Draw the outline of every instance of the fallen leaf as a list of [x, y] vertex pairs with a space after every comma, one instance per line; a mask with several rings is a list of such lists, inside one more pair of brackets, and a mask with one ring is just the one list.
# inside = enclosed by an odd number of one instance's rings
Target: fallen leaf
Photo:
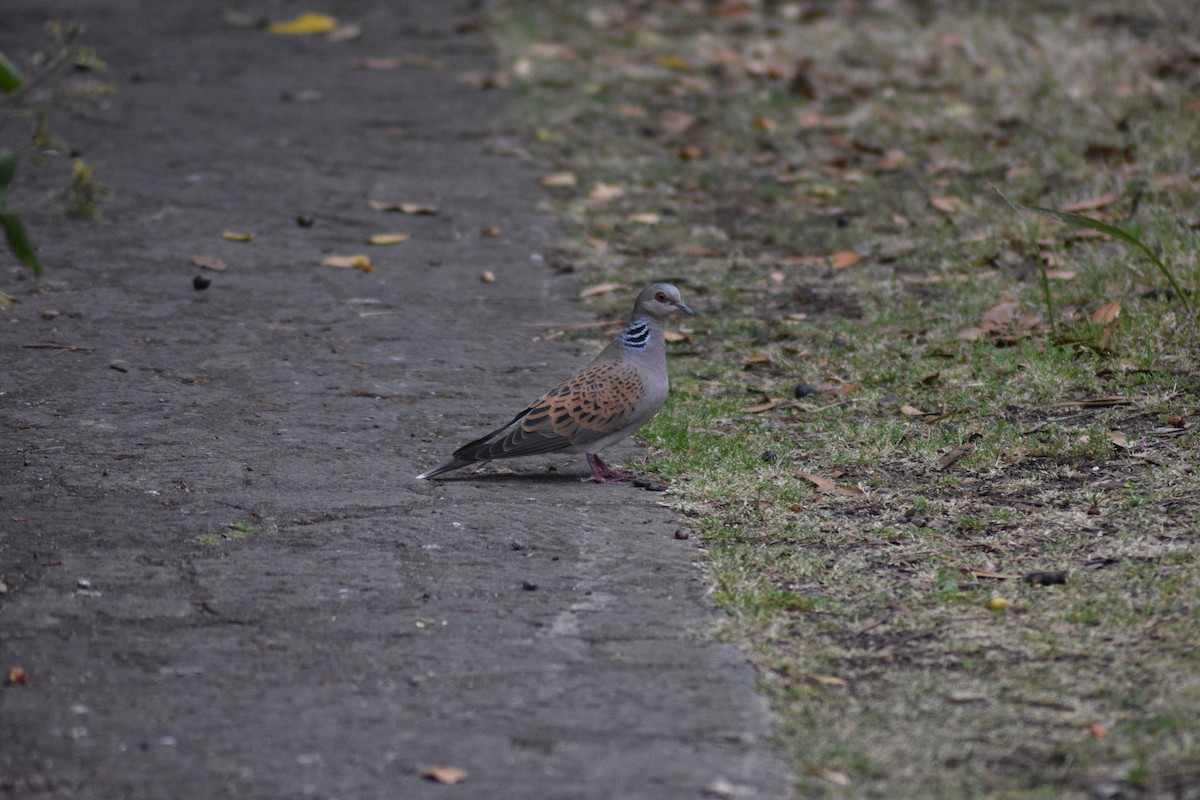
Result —
[[496, 277], [494, 273], [490, 270], [485, 270], [481, 272], [480, 277], [481, 281], [488, 284], [492, 284], [496, 282]]
[[387, 233], [383, 234], [377, 234], [370, 236], [367, 240], [369, 244], [382, 246], [405, 242], [409, 240], [410, 235], [402, 233]]
[[556, 172], [544, 176], [538, 181], [542, 186], [550, 188], [567, 188], [577, 186], [577, 178], [572, 172]]
[[953, 449], [940, 458], [936, 468], [939, 470], [944, 470], [948, 468], [956, 462], [973, 451], [974, 445], [968, 442]]
[[1016, 302], [1006, 301], [998, 304], [984, 313], [981, 319], [981, 327], [986, 331], [995, 331], [1000, 330], [1008, 326], [1016, 316], [1017, 306]]
[[247, 242], [252, 241], [253, 235], [249, 233], [236, 232], [232, 231], [226, 231], [222, 233], [222, 237], [228, 240], [242, 242]]
[[908, 416], [926, 416], [938, 413], [939, 412], [929, 412], [921, 410], [909, 404], [902, 404], [899, 410], [901, 414]]
[[463, 770], [457, 767], [446, 765], [432, 765], [422, 769], [421, 774], [423, 778], [443, 784], [451, 785], [463, 782], [467, 778], [467, 773]]
[[792, 266], [802, 266], [817, 265], [828, 266], [834, 270], [840, 270], [850, 266], [860, 261], [862, 256], [854, 250], [844, 250], [825, 255], [792, 256], [781, 259], [779, 263]]
[[25, 669], [20, 666], [11, 666], [7, 673], [6, 682], [11, 685], [22, 685], [27, 683], [27, 674]]
[[684, 161], [690, 161], [699, 158], [703, 155], [703, 151], [699, 147], [693, 146], [684, 146], [677, 151], [677, 157]]
[[683, 249], [682, 254], [689, 257], [720, 257], [725, 255], [725, 251], [715, 248], [703, 246], [688, 246]]
[[743, 365], [761, 364], [770, 363], [771, 359], [769, 357], [761, 355], [748, 355], [750, 356], [745, 356], [740, 359], [740, 363]]
[[751, 124], [754, 129], [763, 132], [772, 132], [777, 129], [778, 124], [773, 118], [760, 115], [755, 117]]
[[369, 257], [364, 254], [353, 254], [351, 255], [331, 255], [321, 260], [320, 264], [323, 266], [360, 269], [368, 273], [374, 272], [374, 267]]
[[1093, 739], [1100, 740], [1107, 738], [1108, 732], [1107, 728], [1103, 725], [1099, 723], [1094, 723], [1089, 728], [1089, 732]]
[[1121, 315], [1121, 305], [1120, 301], [1112, 301], [1097, 309], [1091, 316], [1091, 322], [1102, 325], [1106, 325], [1116, 320]]
[[845, 773], [816, 766], [811, 766], [806, 769], [806, 774], [829, 782], [839, 786], [848, 786], [851, 782]]
[[1132, 401], [1128, 398], [1124, 396], [1099, 396], [1077, 401], [1065, 401], [1055, 405], [1064, 406], [1077, 405], [1081, 407], [1102, 407], [1132, 405]]
[[796, 472], [797, 476], [813, 484], [817, 493], [829, 494], [841, 496], [860, 496], [866, 494], [863, 490], [857, 487], [850, 487], [838, 485], [831, 480], [807, 473], [803, 472]]
[[777, 399], [767, 399], [758, 404], [748, 407], [739, 410], [743, 413], [749, 413], [753, 414], [766, 412], [779, 406], [784, 401]]
[[684, 133], [696, 124], [696, 117], [686, 112], [676, 109], [664, 109], [658, 116], [659, 128], [666, 137], [677, 137]]
[[934, 208], [946, 214], [950, 215], [959, 213], [965, 205], [963, 200], [956, 196], [930, 196], [930, 203]]
[[1070, 212], [1075, 212], [1087, 210], [1092, 210], [1109, 205], [1117, 200], [1117, 195], [1111, 192], [1096, 197], [1079, 201], [1061, 206], [1059, 210]]
[[685, 70], [691, 67], [689, 60], [684, 56], [676, 54], [666, 54], [655, 57], [654, 61], [655, 65], [663, 68], [677, 70]]
[[496, 238], [501, 236], [502, 232], [500, 228], [496, 226], [491, 226], [481, 231], [481, 236], [485, 238]]
[[807, 673], [804, 678], [811, 682], [823, 685], [836, 686], [844, 687], [848, 685], [848, 681], [842, 678], [836, 676], [824, 675], [812, 673]]
[[1076, 271], [1061, 269], [1057, 269], [1055, 270], [1047, 270], [1045, 274], [1048, 279], [1065, 280], [1073, 280], [1077, 275]]
[[664, 338], [666, 342], [677, 343], [690, 341], [691, 337], [688, 334], [676, 331], [666, 330], [664, 333]]
[[961, 568], [960, 573], [969, 577], [1002, 580], [1007, 580], [1020, 578], [1021, 576], [1016, 574], [995, 572], [991, 571], [965, 568]]
[[397, 212], [412, 215], [432, 215], [438, 213], [438, 207], [416, 203], [400, 202], [385, 202], [372, 199], [368, 201], [370, 206], [376, 211], [389, 212]]
[[896, 149], [888, 149], [882, 156], [873, 166], [874, 169], [880, 171], [890, 171], [898, 168], [905, 162], [906, 158], [905, 154], [901, 151]]
[[623, 188], [616, 185], [597, 182], [589, 192], [588, 199], [595, 203], [607, 203], [624, 196], [625, 192]]
[[275, 34], [292, 35], [307, 35], [332, 32], [337, 26], [336, 19], [328, 14], [311, 13], [304, 13], [289, 21], [272, 23], [268, 27], [268, 31]]
[[952, 691], [947, 695], [947, 699], [952, 703], [960, 704], [986, 702], [987, 696], [977, 692], [959, 691]]
[[627, 284], [612, 282], [599, 284], [586, 288], [580, 292], [580, 298], [584, 299], [601, 294], [615, 291], [626, 290], [630, 288]]
[[1131, 447], [1126, 434], [1117, 430], [1110, 430], [1107, 434], [1108, 439], [1116, 446], [1127, 449]]
[[213, 271], [222, 272], [226, 270], [227, 266], [224, 261], [217, 257], [205, 255], [197, 255], [192, 257], [192, 262], [195, 266]]
[[653, 225], [658, 224], [661, 220], [661, 215], [654, 212], [644, 212], [630, 215], [628, 219], [632, 222], [645, 225]]

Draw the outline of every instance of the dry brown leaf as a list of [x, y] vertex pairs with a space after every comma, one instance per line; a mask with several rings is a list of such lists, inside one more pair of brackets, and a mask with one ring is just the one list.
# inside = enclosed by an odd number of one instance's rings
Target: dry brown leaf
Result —
[[778, 407], [783, 401], [779, 399], [766, 399], [761, 403], [745, 408], [739, 410], [743, 413], [761, 413], [772, 410]]
[[628, 219], [632, 222], [645, 225], [653, 225], [658, 224], [661, 220], [661, 215], [654, 212], [644, 212], [630, 215]]
[[369, 257], [365, 254], [352, 254], [348, 255], [331, 255], [321, 260], [320, 265], [341, 268], [350, 268], [359, 269], [368, 273], [374, 272], [374, 267]]
[[748, 355], [750, 356], [745, 356], [740, 359], [740, 363], [743, 365], [748, 365], [770, 363], [771, 359], [769, 357], [761, 355]]
[[1111, 192], [1096, 197], [1079, 201], [1061, 206], [1060, 210], [1070, 212], [1075, 212], [1100, 208], [1111, 204], [1117, 200], [1117, 195]]
[[964, 208], [964, 201], [960, 198], [956, 196], [930, 196], [930, 203], [934, 208], [946, 214], [950, 215], [959, 213]]
[[369, 244], [381, 246], [405, 242], [410, 238], [410, 234], [398, 233], [384, 233], [370, 236], [367, 240]]
[[1093, 739], [1100, 740], [1107, 738], [1108, 732], [1107, 728], [1103, 725], [1099, 723], [1094, 723], [1089, 728], [1089, 732]]
[[866, 494], [863, 490], [857, 487], [850, 487], [838, 485], [831, 480], [815, 475], [803, 472], [796, 472], [797, 476], [813, 484], [818, 493], [828, 494], [842, 496], [860, 496]]
[[806, 769], [806, 774], [829, 782], [839, 786], [848, 786], [850, 782], [849, 778], [845, 773], [816, 766], [811, 766]]
[[987, 696], [980, 693], [965, 691], [952, 691], [946, 696], [950, 703], [960, 704], [986, 702]]
[[725, 251], [714, 248], [702, 246], [688, 246], [683, 249], [682, 254], [689, 257], [719, 257], [724, 255]]
[[647, 110], [641, 105], [623, 104], [617, 106], [613, 109], [614, 113], [622, 117], [634, 119], [641, 119], [647, 117]]
[[1017, 303], [1009, 301], [1004, 301], [991, 308], [982, 315], [980, 327], [987, 331], [997, 331], [1006, 327], [1015, 319], [1017, 308]]
[[1081, 407], [1102, 407], [1132, 405], [1132, 401], [1124, 396], [1115, 395], [1111, 396], [1099, 396], [1079, 401], [1066, 401], [1055, 405], [1066, 406], [1077, 405]]
[[224, 231], [221, 236], [228, 240], [242, 242], [250, 242], [253, 238], [253, 234], [241, 232], [229, 231]]
[[813, 673], [807, 673], [805, 677], [807, 681], [823, 685], [844, 687], [848, 685], [848, 681], [842, 678], [836, 676], [824, 675]]
[[959, 460], [973, 451], [974, 445], [968, 442], [953, 449], [944, 455], [937, 463], [937, 470], [945, 470], [951, 466]]
[[840, 270], [850, 266], [861, 260], [862, 256], [854, 250], [844, 250], [825, 255], [792, 256], [781, 259], [780, 263], [791, 266], [826, 265], [835, 270]]
[[1047, 278], [1061, 280], [1072, 280], [1078, 275], [1075, 271], [1063, 269], [1056, 269], [1054, 270], [1047, 270], [1045, 274]]
[[901, 414], [908, 416], [930, 416], [939, 412], [929, 412], [921, 410], [909, 404], [902, 404], [899, 410]]
[[684, 161], [689, 161], [697, 159], [703, 155], [703, 151], [698, 146], [684, 146], [679, 149], [676, 154], [678, 158]]
[[569, 188], [577, 185], [577, 178], [572, 172], [556, 172], [544, 176], [538, 181], [542, 186], [550, 188]]
[[496, 226], [491, 226], [481, 231], [481, 236], [485, 238], [496, 238], [502, 236], [502, 230]]
[[1102, 325], [1106, 325], [1115, 321], [1121, 315], [1121, 305], [1120, 301], [1112, 301], [1098, 308], [1091, 316], [1091, 322]]
[[412, 215], [429, 215], [436, 214], [438, 210], [435, 206], [426, 205], [417, 203], [399, 202], [385, 202], [372, 199], [368, 201], [370, 206], [375, 210], [386, 212], [397, 212]]
[[606, 203], [624, 196], [625, 192], [620, 186], [597, 182], [588, 194], [589, 199], [595, 203]]
[[207, 255], [197, 255], [192, 257], [192, 262], [195, 266], [213, 271], [222, 272], [226, 270], [227, 266], [225, 262], [219, 258]]
[[1129, 449], [1131, 446], [1125, 433], [1117, 430], [1110, 430], [1107, 434], [1110, 441], [1115, 445], [1122, 448]]
[[686, 333], [676, 331], [666, 330], [663, 335], [666, 342], [677, 343], [689, 341], [691, 340], [691, 336]]
[[580, 298], [585, 299], [593, 296], [610, 292], [630, 289], [628, 285], [621, 283], [612, 282], [599, 284], [583, 289], [580, 293]]
[[898, 168], [905, 162], [906, 157], [902, 150], [895, 149], [888, 149], [882, 156], [873, 166], [874, 169], [880, 171], [890, 171]]
[[1003, 580], [1019, 579], [1021, 575], [966, 568], [961, 568], [960, 573], [969, 577]]
[[675, 137], [680, 136], [696, 124], [696, 117], [686, 112], [676, 109], [665, 109], [659, 114], [658, 119], [659, 126], [663, 134], [669, 137]]
[[449, 785], [457, 784], [463, 782], [467, 777], [466, 771], [460, 768], [448, 765], [432, 765], [422, 769], [421, 776], [426, 779], [434, 781], [438, 783]]

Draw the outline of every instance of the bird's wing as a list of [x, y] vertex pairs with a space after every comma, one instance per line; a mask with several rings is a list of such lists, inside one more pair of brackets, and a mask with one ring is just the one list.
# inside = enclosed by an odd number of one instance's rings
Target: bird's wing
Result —
[[645, 380], [634, 366], [623, 360], [603, 360], [586, 366], [543, 395], [521, 412], [508, 424], [454, 452], [454, 459], [474, 461], [547, 453], [587, 444], [620, 431], [627, 423], [646, 394]]

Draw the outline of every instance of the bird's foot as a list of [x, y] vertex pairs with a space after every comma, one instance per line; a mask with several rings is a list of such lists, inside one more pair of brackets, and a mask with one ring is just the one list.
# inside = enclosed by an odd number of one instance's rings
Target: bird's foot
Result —
[[628, 476], [615, 470], [603, 462], [597, 455], [591, 454], [587, 454], [587, 460], [592, 469], [592, 474], [582, 479], [585, 482], [595, 482], [603, 484], [619, 483], [628, 479]]

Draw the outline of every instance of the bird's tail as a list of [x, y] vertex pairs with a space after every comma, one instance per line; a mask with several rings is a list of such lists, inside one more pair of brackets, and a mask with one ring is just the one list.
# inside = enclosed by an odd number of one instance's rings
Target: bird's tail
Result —
[[471, 464], [478, 463], [472, 460], [466, 460], [454, 458], [440, 465], [417, 476], [416, 479], [421, 480], [429, 479], [450, 471], [458, 469]]

